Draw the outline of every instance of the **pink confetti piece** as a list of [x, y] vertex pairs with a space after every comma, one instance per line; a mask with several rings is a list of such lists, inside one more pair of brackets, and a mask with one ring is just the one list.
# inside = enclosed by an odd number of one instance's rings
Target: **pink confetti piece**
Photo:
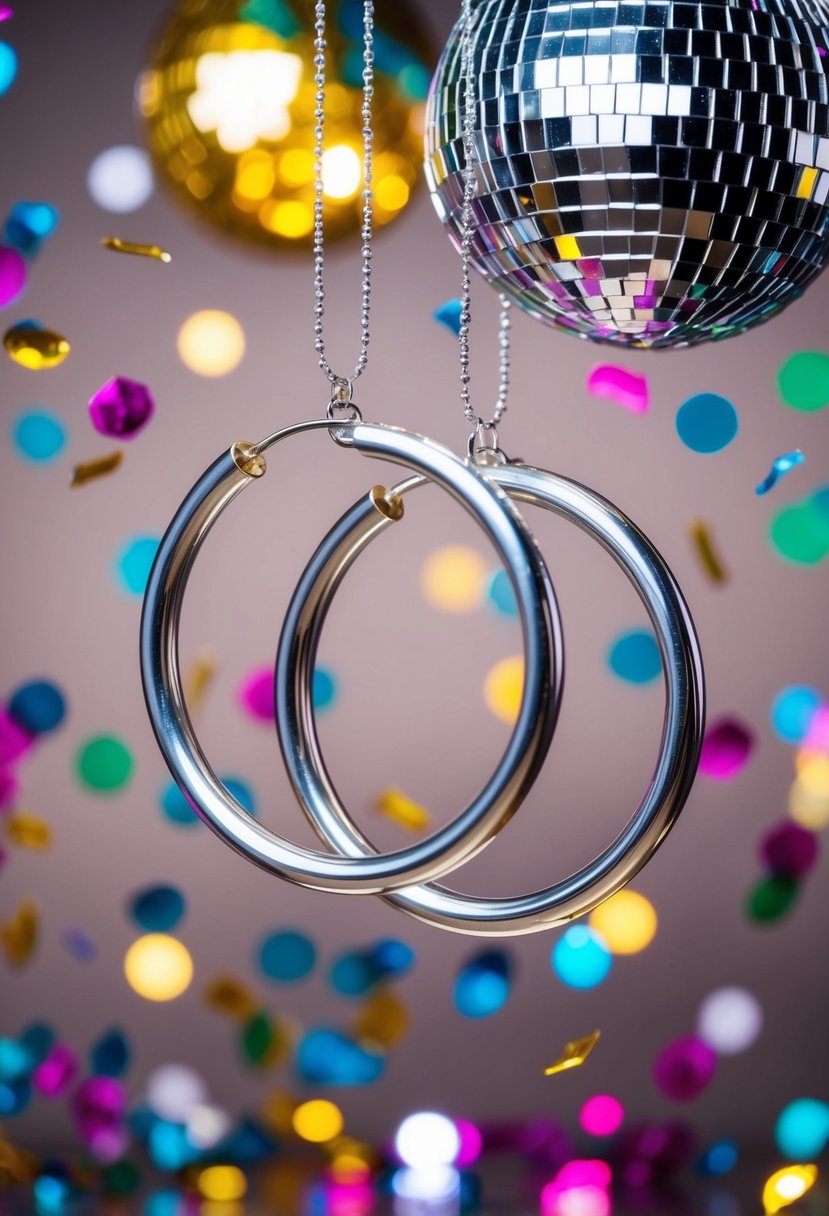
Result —
[[242, 706], [251, 717], [261, 722], [272, 723], [275, 717], [274, 702], [274, 671], [270, 668], [264, 668], [251, 673], [245, 680], [239, 692], [239, 699]]
[[713, 779], [721, 781], [731, 780], [744, 768], [753, 750], [755, 741], [753, 733], [736, 719], [724, 718], [715, 723], [707, 730], [703, 741], [699, 767], [701, 772]]
[[96, 430], [107, 437], [125, 440], [133, 438], [152, 418], [155, 408], [153, 397], [146, 385], [120, 376], [109, 379], [93, 396], [88, 407], [91, 420]]
[[5, 811], [13, 806], [20, 792], [20, 784], [14, 772], [8, 768], [0, 768], [0, 811]]
[[26, 261], [16, 249], [0, 245], [0, 307], [5, 307], [13, 302], [24, 289], [26, 282]]
[[0, 4], [0, 23], [11, 19], [14, 15], [13, 9], [9, 6]]
[[35, 1071], [33, 1077], [33, 1083], [36, 1090], [46, 1098], [57, 1098], [64, 1094], [74, 1081], [78, 1068], [77, 1056], [66, 1044], [56, 1043]]
[[766, 867], [774, 876], [795, 879], [803, 878], [808, 874], [817, 862], [820, 849], [818, 836], [813, 832], [793, 822], [785, 821], [773, 828], [763, 837], [760, 843], [761, 858]]
[[33, 742], [33, 736], [23, 729], [5, 709], [0, 709], [0, 768], [12, 765], [28, 751]]
[[717, 1057], [713, 1049], [701, 1039], [695, 1036], [685, 1036], [667, 1045], [656, 1059], [653, 1074], [655, 1083], [665, 1096], [675, 1101], [688, 1101], [701, 1094], [713, 1078], [716, 1069]]
[[637, 374], [617, 365], [599, 365], [590, 372], [587, 382], [587, 391], [594, 396], [609, 398], [617, 404], [633, 413], [645, 413], [649, 407], [648, 383], [646, 376]]
[[814, 712], [806, 735], [803, 742], [805, 747], [816, 750], [829, 751], [829, 706], [822, 706]]

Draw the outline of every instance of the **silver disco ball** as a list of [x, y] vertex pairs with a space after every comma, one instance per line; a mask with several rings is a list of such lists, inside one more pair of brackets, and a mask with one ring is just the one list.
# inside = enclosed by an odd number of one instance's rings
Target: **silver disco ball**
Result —
[[[829, 0], [474, 0], [477, 177], [474, 207], [473, 265], [489, 282], [537, 319], [581, 337], [627, 347], [676, 347], [731, 336], [770, 318], [795, 298], [822, 269], [829, 251]], [[456, 25], [436, 71], [427, 109], [426, 172], [435, 207], [459, 247], [463, 188], [461, 29]]]

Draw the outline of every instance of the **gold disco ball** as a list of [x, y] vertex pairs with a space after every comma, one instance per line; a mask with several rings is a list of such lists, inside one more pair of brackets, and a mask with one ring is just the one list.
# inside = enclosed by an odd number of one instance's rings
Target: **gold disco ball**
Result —
[[[311, 247], [313, 235], [314, 171], [314, 0], [184, 0], [172, 9], [139, 82], [138, 97], [158, 177], [192, 213], [224, 233], [276, 249]], [[393, 220], [405, 207], [421, 176], [424, 104], [433, 65], [430, 41], [409, 0], [381, 0], [376, 4], [373, 181], [375, 222], [379, 227]], [[323, 170], [326, 238], [336, 239], [360, 232], [362, 203], [362, 0], [331, 0], [328, 6], [325, 152]]]

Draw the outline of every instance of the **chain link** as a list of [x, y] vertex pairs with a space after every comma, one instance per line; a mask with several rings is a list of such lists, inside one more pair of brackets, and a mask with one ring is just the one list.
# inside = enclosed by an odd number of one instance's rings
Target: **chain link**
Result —
[[469, 339], [471, 315], [471, 259], [474, 221], [473, 204], [476, 182], [475, 163], [476, 159], [475, 138], [476, 107], [474, 65], [474, 20], [471, 0], [462, 0], [461, 13], [462, 32], [459, 101], [461, 108], [461, 125], [464, 160], [461, 220], [461, 254], [462, 268], [459, 346], [461, 401], [465, 417], [475, 424], [476, 432], [494, 432], [507, 409], [510, 379], [511, 354], [510, 319], [511, 302], [502, 294], [500, 298], [499, 337], [499, 388], [492, 419], [484, 422], [471, 404]]
[[324, 264], [323, 169], [326, 86], [326, 0], [317, 0], [315, 7], [314, 78], [315, 87], [314, 138], [315, 195], [314, 202], [314, 319], [315, 349], [319, 356], [319, 366], [332, 385], [332, 402], [344, 406], [350, 403], [353, 382], [362, 375], [367, 363], [370, 335], [371, 273], [373, 226], [373, 200], [372, 181], [373, 159], [372, 102], [374, 91], [374, 0], [363, 0], [363, 98], [362, 107], [363, 171], [361, 249], [362, 264], [359, 355], [351, 376], [343, 377], [336, 374], [327, 360], [323, 322], [325, 307]]

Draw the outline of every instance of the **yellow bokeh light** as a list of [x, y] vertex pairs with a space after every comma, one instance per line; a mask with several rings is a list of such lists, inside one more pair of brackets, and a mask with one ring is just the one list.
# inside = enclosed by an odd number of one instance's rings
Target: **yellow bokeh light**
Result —
[[409, 185], [403, 178], [396, 174], [390, 174], [379, 180], [375, 187], [374, 196], [378, 206], [389, 212], [397, 211], [404, 207], [408, 201], [410, 193]]
[[522, 696], [524, 677], [524, 662], [522, 656], [513, 656], [502, 660], [493, 666], [487, 674], [484, 687], [484, 699], [488, 709], [497, 717], [512, 726], [517, 718]]
[[247, 1191], [247, 1180], [242, 1170], [235, 1166], [225, 1165], [214, 1165], [206, 1168], [200, 1172], [198, 1179], [198, 1191], [204, 1199], [222, 1202], [232, 1202], [242, 1199]]
[[814, 1185], [818, 1174], [817, 1167], [812, 1164], [788, 1166], [772, 1174], [764, 1185], [762, 1200], [765, 1216], [772, 1216], [783, 1208], [799, 1199]]
[[468, 547], [455, 545], [438, 548], [428, 557], [421, 571], [421, 589], [427, 601], [433, 606], [444, 612], [462, 614], [476, 609], [483, 600], [487, 575], [487, 566], [480, 554]]
[[276, 203], [270, 200], [265, 203], [260, 212], [260, 217], [264, 226], [270, 231], [280, 236], [291, 239], [299, 238], [313, 230], [314, 216], [311, 205], [296, 201], [287, 201]]
[[638, 953], [649, 945], [655, 936], [658, 922], [654, 907], [645, 897], [634, 891], [627, 889], [618, 892], [590, 913], [589, 925], [604, 938], [609, 949], [613, 954], [628, 955]]
[[829, 754], [821, 750], [809, 748], [801, 748], [797, 754], [795, 763], [799, 781], [804, 789], [817, 796], [829, 796]]
[[329, 1169], [334, 1181], [350, 1186], [368, 1180], [376, 1156], [370, 1147], [357, 1141], [346, 1138], [342, 1138], [329, 1146], [331, 1157]]
[[334, 1103], [321, 1099], [307, 1101], [297, 1107], [293, 1114], [292, 1123], [295, 1132], [300, 1138], [313, 1143], [322, 1143], [335, 1139], [342, 1131], [344, 1123], [342, 1113]]
[[812, 790], [798, 778], [791, 785], [788, 802], [788, 808], [791, 818], [801, 826], [812, 831], [819, 831], [829, 826], [829, 793], [822, 793]]
[[292, 148], [283, 153], [279, 161], [279, 172], [285, 183], [291, 186], [303, 186], [313, 181], [314, 173], [314, 155], [309, 149], [301, 148]]
[[268, 197], [273, 189], [275, 178], [273, 159], [268, 153], [253, 150], [240, 157], [236, 169], [235, 192], [245, 199], [256, 201], [260, 201]]
[[182, 943], [168, 934], [146, 934], [133, 943], [127, 951], [124, 962], [124, 970], [128, 982], [137, 994], [149, 1000], [166, 1001], [176, 999], [188, 988], [193, 976], [193, 964], [190, 954]]
[[245, 337], [240, 323], [229, 313], [217, 310], [205, 310], [193, 314], [184, 323], [179, 331], [177, 342], [179, 355], [187, 367], [197, 374], [207, 377], [218, 377], [229, 373], [237, 367], [245, 353]]
[[322, 159], [323, 188], [326, 197], [337, 200], [346, 200], [352, 198], [360, 188], [362, 177], [362, 168], [360, 158], [355, 150], [347, 145], [335, 145], [324, 152]]

